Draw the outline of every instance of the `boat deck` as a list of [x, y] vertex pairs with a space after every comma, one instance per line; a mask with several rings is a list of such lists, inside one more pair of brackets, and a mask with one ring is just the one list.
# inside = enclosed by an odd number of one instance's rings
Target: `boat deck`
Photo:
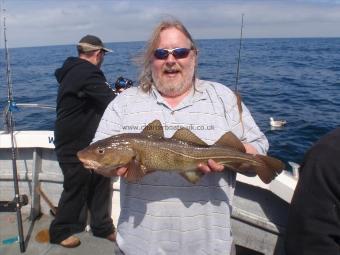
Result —
[[[29, 214], [22, 214], [24, 233], [25, 243], [26, 249], [24, 253], [21, 253], [19, 244], [18, 240], [18, 233], [16, 217], [16, 212], [1, 212], [0, 215], [0, 255], [15, 255], [19, 254], [32, 255], [94, 255], [122, 255], [117, 245], [105, 239], [96, 237], [89, 232], [84, 231], [75, 235], [81, 239], [81, 245], [75, 248], [69, 249], [70, 248], [65, 248], [59, 245], [51, 244], [48, 242], [38, 242], [36, 239], [37, 234], [41, 231], [48, 229], [53, 216], [43, 215], [38, 219], [33, 222], [29, 220]], [[259, 255], [263, 254], [236, 245], [236, 255]]]
[[16, 216], [16, 212], [0, 212], [0, 238], [1, 242], [0, 247], [0, 255], [13, 255], [17, 254], [38, 255], [76, 255], [80, 254], [84, 255], [88, 254], [105, 255], [112, 255], [121, 254], [117, 245], [105, 239], [95, 237], [89, 232], [82, 232], [76, 235], [81, 239], [81, 245], [75, 248], [69, 249], [70, 248], [65, 248], [59, 245], [51, 244], [48, 242], [37, 242], [36, 236], [40, 231], [48, 229], [53, 216], [43, 215], [37, 220], [33, 222], [29, 220], [29, 214], [24, 214], [22, 215], [24, 231], [24, 235], [26, 248], [25, 254], [20, 252], [19, 242], [14, 240], [18, 238], [18, 234]]

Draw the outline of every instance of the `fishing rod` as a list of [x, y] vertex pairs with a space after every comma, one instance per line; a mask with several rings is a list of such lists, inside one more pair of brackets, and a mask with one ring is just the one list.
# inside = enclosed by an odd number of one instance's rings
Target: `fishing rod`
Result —
[[241, 28], [239, 44], [238, 57], [237, 68], [236, 77], [235, 88], [235, 92], [238, 93], [238, 89], [239, 73], [240, 67], [241, 51], [243, 35], [243, 22], [244, 14], [242, 14]]
[[47, 109], [54, 110], [57, 108], [54, 106], [44, 104], [32, 103], [17, 103], [14, 105], [19, 106], [25, 108], [36, 108]]
[[240, 63], [241, 55], [241, 51], [243, 35], [243, 22], [244, 14], [242, 14], [241, 29], [240, 34], [239, 47], [238, 54], [237, 69], [236, 74], [235, 89], [234, 93], [235, 93], [237, 101], [237, 104], [239, 112], [240, 117], [240, 121], [242, 128], [242, 129], [244, 133], [244, 128], [242, 116], [243, 111], [242, 106], [242, 101], [241, 96], [238, 90], [239, 77]]
[[[22, 108], [34, 108], [51, 110], [55, 111], [56, 107], [51, 105], [34, 103], [18, 103], [12, 102], [12, 103], [11, 107], [12, 111], [19, 111], [21, 107]], [[3, 113], [4, 125], [4, 129], [6, 133], [9, 133], [9, 124], [8, 113], [10, 109], [9, 105], [7, 105], [4, 109]]]
[[11, 148], [12, 160], [13, 176], [15, 197], [13, 201], [15, 203], [12, 209], [16, 211], [20, 249], [21, 253], [25, 252], [25, 243], [23, 231], [23, 227], [21, 211], [21, 206], [27, 204], [28, 200], [26, 195], [20, 195], [19, 190], [17, 167], [16, 158], [17, 158], [15, 145], [14, 130], [14, 125], [13, 110], [15, 106], [15, 103], [13, 99], [13, 90], [10, 65], [9, 52], [7, 45], [6, 24], [6, 18], [4, 14], [3, 24], [4, 36], [4, 43], [6, 66], [6, 73], [8, 93], [7, 97], [8, 101], [8, 111], [6, 117], [11, 140]]

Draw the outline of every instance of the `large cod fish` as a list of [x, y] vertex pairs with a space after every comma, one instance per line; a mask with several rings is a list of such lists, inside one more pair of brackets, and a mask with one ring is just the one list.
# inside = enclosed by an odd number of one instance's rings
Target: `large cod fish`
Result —
[[160, 171], [177, 172], [187, 179], [190, 183], [197, 183], [205, 173], [196, 168], [201, 163], [207, 163], [208, 159], [212, 159], [217, 162], [224, 165], [226, 170], [230, 170], [245, 174], [258, 175], [264, 183], [270, 183], [286, 166], [279, 160], [271, 157], [260, 155], [254, 155], [246, 153], [243, 145], [237, 137], [231, 132], [226, 133], [213, 145], [209, 146], [189, 130], [185, 128], [179, 128], [171, 138], [164, 138], [163, 128], [159, 120], [155, 120], [143, 129], [142, 133], [125, 133], [112, 136], [94, 143], [77, 153], [78, 158], [83, 163], [85, 168], [93, 169], [94, 171], [103, 175], [109, 176], [113, 169], [124, 166], [128, 166], [128, 170], [126, 178], [129, 181], [137, 181], [147, 174], [154, 171]]

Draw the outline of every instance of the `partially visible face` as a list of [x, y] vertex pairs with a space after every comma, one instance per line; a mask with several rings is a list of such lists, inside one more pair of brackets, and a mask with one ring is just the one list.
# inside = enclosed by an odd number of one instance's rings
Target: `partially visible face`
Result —
[[97, 61], [97, 66], [100, 68], [104, 60], [105, 52], [106, 51], [101, 50], [99, 51], [98, 52], [96, 57]]
[[[186, 58], [177, 59], [171, 54], [165, 59], [158, 59], [153, 56], [151, 63], [152, 77], [157, 89], [163, 96], [172, 97], [181, 96], [190, 90], [193, 85], [193, 79], [196, 61], [196, 54], [192, 49]], [[190, 40], [179, 30], [175, 28], [170, 28], [163, 30], [160, 34], [160, 40], [157, 48], [173, 49], [176, 48], [191, 48]]]

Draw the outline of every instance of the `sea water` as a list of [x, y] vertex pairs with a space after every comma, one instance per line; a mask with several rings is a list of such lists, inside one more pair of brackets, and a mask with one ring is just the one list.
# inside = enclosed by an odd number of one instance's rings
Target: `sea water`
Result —
[[[251, 112], [255, 120], [270, 142], [270, 149], [268, 154], [281, 159], [286, 163], [290, 161], [301, 163], [306, 150], [319, 138], [340, 124], [340, 38], [297, 38], [293, 39], [244, 39], [242, 42], [238, 88], [244, 102]], [[14, 100], [17, 104], [24, 103], [37, 103], [55, 106], [58, 85], [54, 76], [55, 69], [60, 67], [66, 58], [77, 54], [74, 45], [21, 48], [9, 49]], [[239, 45], [239, 40], [227, 39], [217, 40], [198, 40], [199, 53], [198, 64], [198, 78], [219, 82], [234, 89], [235, 85]], [[102, 68], [108, 80], [112, 84], [120, 76], [131, 79], [137, 83], [139, 68], [136, 62], [137, 58], [144, 50], [145, 42], [128, 42], [126, 43], [108, 43], [107, 47], [112, 48], [114, 52], [106, 55]], [[19, 107], [19, 111], [14, 112], [16, 130], [53, 130], [55, 112], [47, 109], [28, 109]], [[7, 88], [5, 74], [4, 50], [0, 49], [0, 109], [4, 109], [7, 102]], [[286, 120], [287, 124], [283, 128], [273, 129], [269, 124], [269, 117]], [[2, 117], [0, 119], [0, 129], [3, 129]]]

